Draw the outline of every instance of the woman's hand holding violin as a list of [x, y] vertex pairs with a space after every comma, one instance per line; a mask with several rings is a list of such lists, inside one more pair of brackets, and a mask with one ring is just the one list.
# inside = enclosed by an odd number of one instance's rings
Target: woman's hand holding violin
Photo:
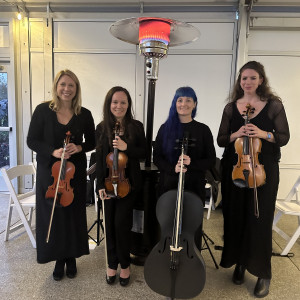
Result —
[[[61, 159], [64, 149], [62, 148], [58, 148], [60, 149], [56, 149], [52, 152], [52, 156], [57, 157], [55, 158]], [[69, 154], [66, 152], [65, 151], [64, 158], [67, 159], [70, 157], [70, 154]]]
[[[245, 136], [256, 138], [265, 139], [269, 141], [270, 142], [275, 142], [275, 140], [273, 134], [260, 129], [255, 125], [251, 123], [248, 123], [247, 125], [241, 126], [239, 130], [232, 134], [231, 134], [230, 138], [230, 142], [232, 142], [236, 140], [238, 138]], [[271, 136], [269, 139], [268, 134], [272, 135]]]
[[99, 191], [99, 195], [101, 200], [109, 199], [111, 198], [107, 196], [105, 189], [100, 189]]
[[[72, 143], [70, 143], [66, 146], [66, 150], [64, 155], [64, 159], [68, 159], [74, 154], [82, 151], [82, 147], [80, 145], [76, 145]], [[55, 149], [52, 154], [52, 156], [53, 156], [60, 159], [62, 156], [64, 148], [60, 148], [59, 149]]]
[[241, 126], [239, 130], [235, 132], [230, 135], [230, 142], [232, 142], [236, 140], [238, 138], [240, 138], [246, 135], [246, 126], [242, 125], [244, 126]]
[[113, 147], [118, 149], [119, 150], [123, 151], [127, 150], [127, 143], [124, 142], [120, 137], [121, 136], [117, 136], [113, 141]]
[[80, 145], [76, 145], [73, 143], [68, 143], [66, 147], [66, 154], [67, 152], [70, 156], [76, 153], [78, 153], [82, 151], [82, 146]]

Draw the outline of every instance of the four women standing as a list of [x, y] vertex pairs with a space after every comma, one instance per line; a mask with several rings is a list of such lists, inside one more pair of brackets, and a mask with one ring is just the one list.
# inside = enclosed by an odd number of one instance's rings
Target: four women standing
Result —
[[[224, 221], [224, 247], [220, 265], [226, 268], [236, 265], [233, 277], [234, 284], [243, 284], [245, 270], [258, 277], [254, 293], [258, 298], [268, 295], [271, 276], [272, 224], [279, 179], [279, 171], [280, 147], [286, 145], [289, 139], [289, 129], [283, 105], [280, 99], [271, 92], [263, 67], [259, 62], [252, 61], [245, 64], [240, 70], [230, 101], [224, 109], [217, 140], [219, 146], [225, 148], [222, 160], [222, 202]], [[54, 280], [59, 280], [63, 277], [65, 263], [68, 277], [74, 277], [77, 271], [75, 258], [89, 253], [87, 239], [85, 203], [86, 161], [85, 153], [95, 148], [94, 133], [94, 123], [91, 113], [81, 106], [81, 94], [80, 85], [76, 75], [68, 70], [58, 72], [53, 85], [53, 100], [39, 105], [33, 114], [27, 138], [28, 146], [37, 153], [37, 259], [39, 263], [45, 263], [56, 259], [56, 264], [53, 274]], [[130, 278], [130, 232], [132, 225], [133, 201], [142, 185], [139, 162], [144, 159], [146, 142], [142, 123], [133, 119], [131, 97], [126, 89], [116, 85], [106, 94], [103, 110], [103, 120], [96, 128], [97, 191], [104, 200], [108, 266], [106, 280], [109, 285], [115, 282], [118, 265], [121, 267], [119, 281], [122, 286], [126, 286]], [[177, 140], [185, 136], [194, 140], [194, 144], [183, 157], [184, 169], [186, 173], [185, 188], [196, 193], [205, 202], [205, 172], [214, 165], [216, 155], [211, 132], [207, 126], [194, 120], [197, 108], [197, 98], [193, 89], [183, 86], [176, 91], [167, 120], [158, 131], [153, 154], [153, 160], [160, 170], [159, 195], [177, 186], [180, 167], [180, 151], [175, 150]], [[233, 183], [231, 174], [237, 158], [234, 147], [235, 140], [244, 136], [262, 139], [262, 147], [259, 160], [264, 167], [266, 174], [266, 184], [258, 188], [258, 200], [259, 218], [254, 215], [253, 189], [236, 187]], [[46, 234], [50, 217], [51, 203], [45, 197], [46, 190], [52, 182], [51, 167], [62, 155], [62, 145], [67, 131], [71, 131], [71, 141], [66, 147], [65, 158], [74, 163], [76, 170], [72, 186], [74, 186], [74, 201], [69, 207], [56, 207], [50, 241], [46, 244]], [[109, 196], [105, 189], [105, 179], [108, 175], [106, 156], [115, 149], [129, 156], [125, 173], [129, 180], [131, 187], [129, 194], [123, 198]], [[248, 124], [244, 123], [243, 114], [249, 104], [255, 109]], [[115, 137], [114, 130], [117, 121], [120, 125], [120, 134]]]

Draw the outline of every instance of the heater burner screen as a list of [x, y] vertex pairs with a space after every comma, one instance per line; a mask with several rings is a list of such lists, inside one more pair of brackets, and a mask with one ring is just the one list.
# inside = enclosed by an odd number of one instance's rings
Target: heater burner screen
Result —
[[142, 43], [149, 41], [159, 41], [167, 45], [169, 44], [170, 40], [170, 33], [171, 25], [168, 23], [163, 21], [157, 20], [146, 20], [139, 23], [139, 42]]

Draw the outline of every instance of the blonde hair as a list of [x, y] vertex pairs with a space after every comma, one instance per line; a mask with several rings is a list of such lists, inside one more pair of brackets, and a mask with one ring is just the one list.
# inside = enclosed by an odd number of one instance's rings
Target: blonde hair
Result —
[[72, 100], [72, 108], [74, 112], [76, 115], [80, 114], [82, 103], [81, 92], [81, 88], [80, 83], [77, 76], [71, 71], [67, 69], [59, 71], [54, 79], [53, 85], [52, 88], [52, 96], [53, 98], [50, 102], [49, 107], [54, 111], [59, 111], [61, 104], [60, 100], [57, 94], [57, 87], [58, 83], [62, 76], [66, 75], [68, 76], [75, 82], [76, 86], [76, 92], [75, 96]]

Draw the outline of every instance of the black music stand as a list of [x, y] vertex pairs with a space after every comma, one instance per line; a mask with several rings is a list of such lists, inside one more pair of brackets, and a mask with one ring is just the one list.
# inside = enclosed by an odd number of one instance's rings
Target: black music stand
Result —
[[[104, 232], [103, 220], [104, 219], [100, 218], [100, 211], [102, 208], [101, 200], [99, 198], [97, 194], [97, 199], [95, 199], [95, 202], [97, 202], [97, 218], [92, 225], [88, 230], [88, 234], [89, 238], [90, 238], [99, 246], [101, 241], [104, 239], [104, 234], [101, 239], [100, 237], [100, 227], [102, 231], [103, 234]], [[95, 225], [97, 225], [97, 228], [96, 239], [95, 239], [89, 234], [91, 230], [92, 230]]]
[[214, 245], [214, 241], [203, 231], [202, 230], [202, 235], [204, 242], [202, 245], [201, 250], [206, 250], [206, 248], [209, 252], [212, 258], [215, 265], [216, 269], [219, 269], [219, 267], [216, 261], [212, 252], [208, 243], [208, 241], [211, 242], [212, 245]]

